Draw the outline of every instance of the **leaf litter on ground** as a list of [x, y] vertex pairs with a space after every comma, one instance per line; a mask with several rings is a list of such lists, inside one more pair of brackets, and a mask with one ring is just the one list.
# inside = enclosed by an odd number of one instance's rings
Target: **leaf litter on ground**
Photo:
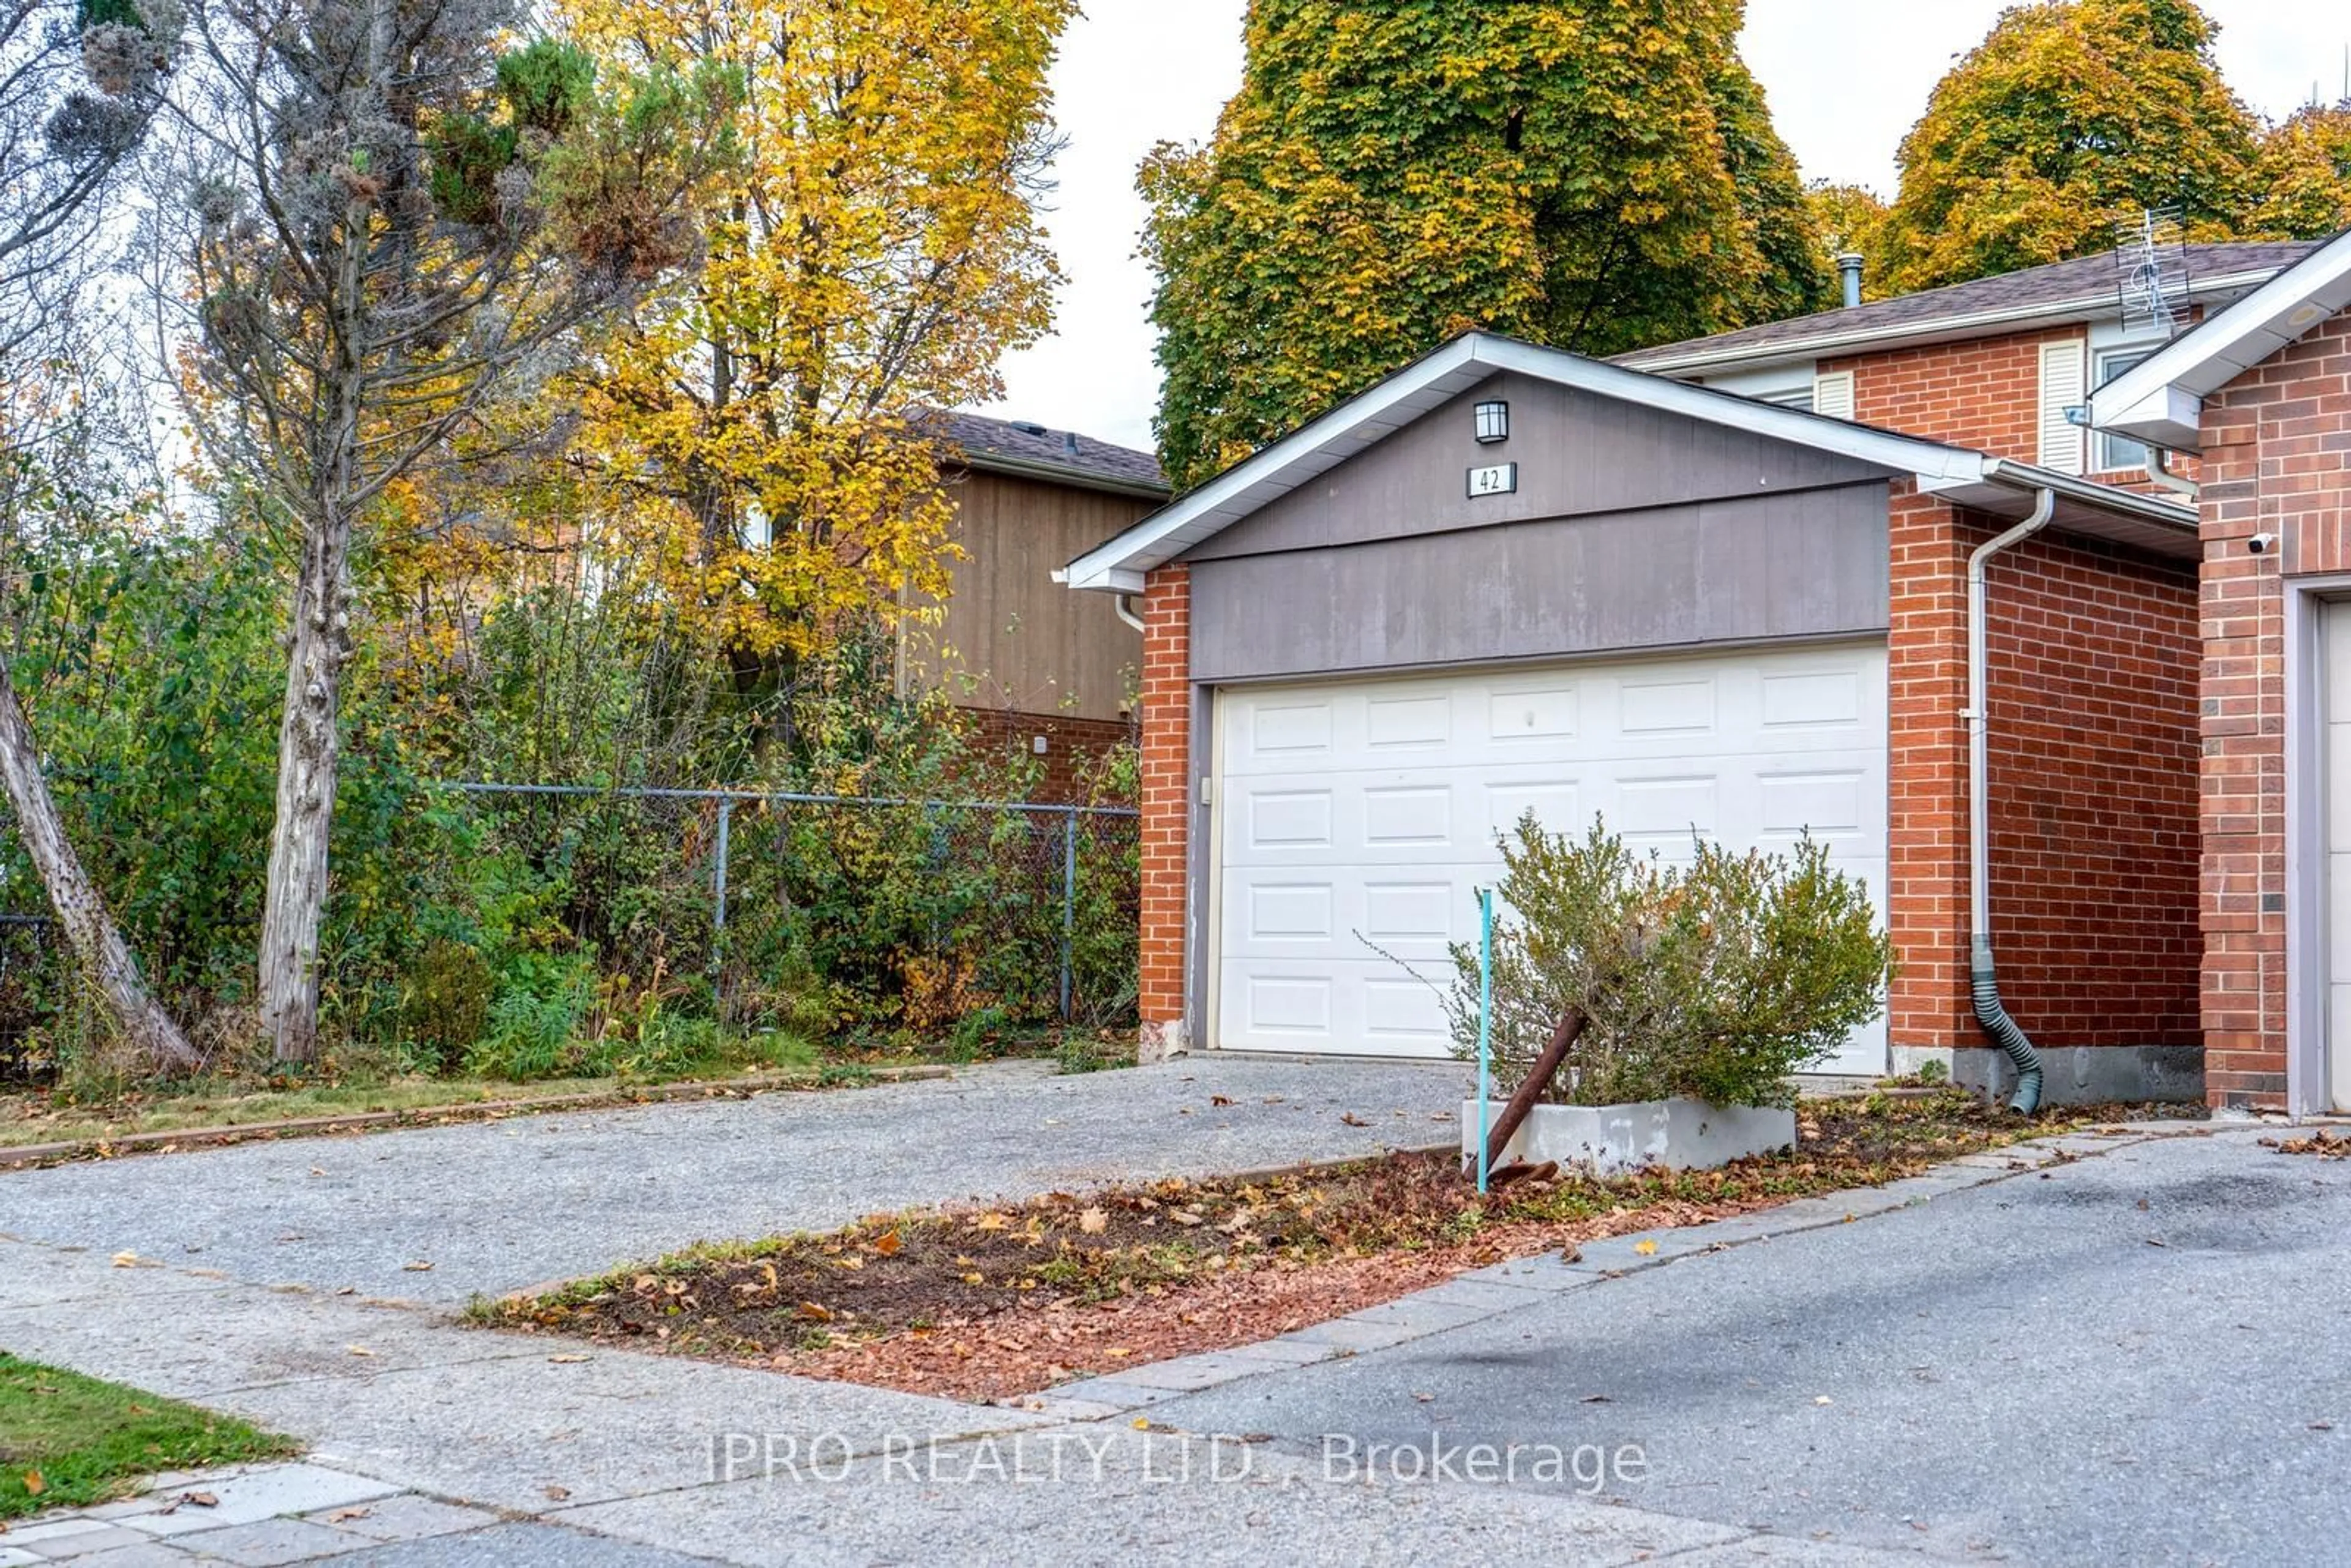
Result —
[[1386, 1301], [1489, 1263], [1547, 1253], [1572, 1255], [1583, 1241], [1728, 1218], [1824, 1191], [1896, 1180], [1941, 1161], [2025, 1138], [2137, 1114], [2138, 1107], [2074, 1109], [2028, 1121], [1956, 1091], [1928, 1096], [1805, 1101], [1795, 1150], [1711, 1171], [1653, 1172], [1606, 1181], [1555, 1172], [1480, 1197], [1451, 1155], [1398, 1154], [1272, 1176], [1143, 1183], [987, 1207], [883, 1214], [833, 1231], [704, 1246], [540, 1295], [479, 1305], [475, 1322], [916, 1392], [984, 1401], [1029, 1395], [1079, 1376], [1265, 1339]]

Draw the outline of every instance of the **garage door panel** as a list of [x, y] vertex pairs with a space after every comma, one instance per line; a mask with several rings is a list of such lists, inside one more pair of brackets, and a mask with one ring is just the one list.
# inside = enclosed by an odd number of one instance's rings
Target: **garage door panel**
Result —
[[[1499, 878], [1499, 847], [1529, 809], [1549, 831], [1582, 834], [1596, 813], [1634, 846], [1686, 864], [1698, 835], [1738, 848], [1789, 849], [1807, 831], [1879, 898], [1886, 883], [1886, 677], [1883, 648], [1843, 648], [1225, 692], [1217, 701], [1216, 1041], [1230, 1048], [1443, 1056], [1448, 1040], [1437, 995], [1422, 979], [1450, 983], [1449, 945], [1476, 938], [1475, 890]], [[1865, 1030], [1834, 1066], [1846, 1071], [1883, 1070], [1883, 1022]]]

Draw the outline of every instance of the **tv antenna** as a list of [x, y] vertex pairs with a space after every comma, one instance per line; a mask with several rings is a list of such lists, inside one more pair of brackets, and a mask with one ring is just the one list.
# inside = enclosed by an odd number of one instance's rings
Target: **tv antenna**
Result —
[[2137, 218], [2117, 225], [2116, 255], [2123, 326], [2129, 330], [2159, 330], [2167, 336], [2176, 335], [2186, 325], [2189, 269], [2181, 210], [2176, 207], [2145, 209]]

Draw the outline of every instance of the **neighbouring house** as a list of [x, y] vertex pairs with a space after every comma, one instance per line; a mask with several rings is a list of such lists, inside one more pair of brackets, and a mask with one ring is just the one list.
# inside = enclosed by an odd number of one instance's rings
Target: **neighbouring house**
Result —
[[[1829, 1070], [1871, 1073], [1941, 1060], [1964, 1082], [1994, 1082], [2005, 1068], [1971, 1002], [1970, 847], [1985, 850], [1997, 991], [2042, 1051], [2053, 1099], [2198, 1092], [2196, 991], [2196, 509], [2177, 496], [2130, 489], [1952, 438], [1930, 439], [1475, 332], [1452, 342], [1072, 560], [1066, 582], [1104, 598], [1141, 595], [1144, 632], [1141, 1012], [1146, 1052], [1204, 1049], [1442, 1056], [1449, 1043], [1436, 996], [1396, 961], [1443, 982], [1448, 945], [1473, 934], [1473, 890], [1499, 869], [1494, 837], [1525, 811], [1578, 831], [1596, 814], [1635, 843], [1683, 853], [1695, 832], [1734, 845], [1785, 845], [1808, 830], [1871, 885], [1902, 956], [1887, 1018], [1847, 1044]], [[1969, 556], [2022, 522], [2046, 528], [2005, 548], [1988, 570], [1988, 831], [1970, 831]], [[1868, 368], [1818, 359], [1849, 392], [1868, 418]]]
[[934, 619], [907, 619], [898, 633], [894, 677], [901, 698], [940, 687], [979, 718], [987, 730], [1043, 759], [1045, 795], [1063, 798], [1076, 786], [1071, 771], [1085, 756], [1131, 738], [1143, 641], [1139, 627], [1110, 599], [1071, 595], [1053, 584], [1052, 573], [1065, 561], [1112, 537], [1167, 499], [1169, 489], [1153, 455], [1071, 433], [965, 413], [930, 415], [928, 432], [956, 456], [944, 470], [956, 509], [950, 591]]
[[2351, 1109], [2351, 233], [2345, 234], [2095, 392], [2087, 417], [2103, 436], [2195, 455], [2201, 482], [2201, 938], [2200, 1001], [2209, 1095], [2217, 1106], [2281, 1107], [2300, 1113]]
[[2093, 390], [2126, 372], [2175, 336], [2179, 326], [2239, 299], [2312, 252], [2311, 242], [2231, 242], [2103, 254], [1629, 353], [1617, 362], [1750, 396], [2018, 458], [2063, 473], [2095, 475], [2123, 485], [2147, 482], [2147, 448], [2116, 433], [2089, 434], [2072, 418]]

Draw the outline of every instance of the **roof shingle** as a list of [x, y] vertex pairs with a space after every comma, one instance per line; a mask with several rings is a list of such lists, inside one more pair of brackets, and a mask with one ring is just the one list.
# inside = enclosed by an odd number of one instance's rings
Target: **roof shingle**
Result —
[[[2119, 297], [2120, 277], [2115, 253], [2107, 252], [1868, 303], [1657, 346], [1618, 356], [1618, 361], [1639, 369], [1695, 355], [1761, 354], [1778, 347], [1794, 350], [1808, 342], [1865, 333], [1897, 332], [1908, 327], [1927, 333], [1941, 323], [1985, 313], [2114, 300]], [[2226, 242], [2186, 246], [2190, 286], [2200, 280], [2283, 269], [2309, 255], [2316, 242]]]
[[1154, 455], [1103, 442], [1072, 432], [1049, 430], [1040, 425], [1000, 420], [967, 413], [940, 412], [925, 416], [925, 433], [959, 449], [971, 466], [985, 470], [999, 463], [1020, 471], [1065, 470], [1077, 481], [1104, 482], [1130, 488], [1155, 488], [1165, 494], [1168, 486]]

